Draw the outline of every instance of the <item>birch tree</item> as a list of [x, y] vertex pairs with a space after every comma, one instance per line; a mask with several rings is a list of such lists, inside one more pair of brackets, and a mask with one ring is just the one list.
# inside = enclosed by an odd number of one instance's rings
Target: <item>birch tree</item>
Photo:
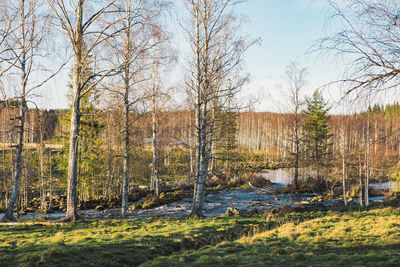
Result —
[[[121, 66], [122, 71], [113, 79], [111, 83], [105, 84], [105, 89], [111, 94], [111, 98], [115, 100], [116, 106], [123, 112], [123, 149], [124, 153], [123, 158], [123, 171], [122, 202], [121, 215], [124, 219], [126, 215], [128, 206], [131, 151], [131, 138], [132, 134], [131, 125], [131, 114], [136, 104], [144, 100], [145, 96], [145, 90], [141, 90], [139, 86], [145, 86], [144, 82], [151, 80], [151, 74], [154, 64], [151, 51], [161, 44], [164, 39], [164, 34], [158, 22], [159, 15], [161, 16], [163, 9], [167, 8], [167, 3], [160, 1], [127, 0], [118, 2], [119, 9], [126, 11], [122, 13], [120, 19], [123, 30], [118, 33], [113, 40], [107, 40], [107, 45], [114, 57], [113, 64], [117, 66]], [[115, 25], [116, 31], [119, 26]]]
[[[345, 90], [346, 95], [354, 93], [356, 97], [365, 97], [372, 93], [378, 93], [383, 91], [392, 90], [397, 91], [400, 81], [399, 77], [400, 69], [400, 57], [398, 52], [400, 48], [400, 18], [399, 14], [400, 6], [400, 2], [396, 0], [353, 0], [343, 1], [329, 0], [328, 2], [332, 12], [330, 18], [339, 25], [341, 30], [321, 40], [316, 44], [318, 48], [333, 54], [342, 56], [348, 63], [346, 68], [343, 72], [343, 76], [338, 80], [334, 82], [340, 84]], [[371, 92], [369, 88], [374, 88]]]
[[[116, 0], [100, 1], [95, 2], [92, 7], [88, 5], [88, 1], [82, 0], [78, 0], [74, 2], [62, 0], [47, 0], [54, 16], [66, 36], [73, 55], [72, 78], [72, 108], [70, 126], [69, 157], [68, 159], [67, 214], [63, 221], [74, 221], [78, 219], [77, 206], [77, 180], [78, 154], [80, 123], [80, 119], [82, 115], [80, 109], [80, 103], [83, 96], [95, 88], [102, 80], [118, 71], [122, 64], [117, 66], [110, 67], [107, 63], [107, 55], [100, 48], [101, 45], [121, 31], [121, 28], [114, 29], [122, 19], [117, 16], [121, 11], [115, 9]], [[96, 67], [91, 75], [87, 77], [84, 75], [89, 67], [90, 57], [96, 53]]]
[[345, 206], [347, 206], [346, 189], [346, 146], [346, 139], [345, 124], [345, 120], [343, 116], [342, 120], [341, 135], [341, 142], [342, 170], [342, 180], [343, 194], [343, 198]]
[[[10, 88], [15, 80], [18, 84], [14, 85], [18, 88], [19, 93], [14, 97], [8, 98], [8, 100], [15, 100], [19, 109], [19, 115], [15, 118], [17, 133], [17, 137], [15, 159], [15, 170], [13, 178], [13, 184], [11, 196], [5, 214], [5, 219], [11, 220], [15, 220], [13, 212], [18, 197], [21, 175], [23, 159], [23, 144], [25, 128], [25, 121], [29, 98], [36, 89], [42, 86], [58, 73], [57, 69], [49, 73], [45, 65], [45, 58], [49, 56], [48, 52], [45, 48], [47, 39], [50, 35], [50, 31], [49, 24], [50, 20], [45, 8], [40, 0], [21, 0], [17, 1], [2, 1], [1, 6], [3, 16], [2, 20], [3, 34], [0, 41], [3, 49], [0, 53], [2, 68], [0, 76], [9, 70], [8, 81], [2, 80], [3, 84], [7, 84]], [[32, 76], [39, 74], [46, 78], [38, 79], [33, 79]]]
[[186, 5], [190, 18], [191, 29], [185, 28], [192, 50], [191, 75], [188, 84], [194, 101], [195, 111], [196, 145], [196, 167], [194, 193], [191, 216], [203, 216], [202, 212], [202, 208], [204, 200], [204, 188], [208, 170], [209, 154], [210, 134], [210, 126], [213, 122], [210, 119], [211, 106], [214, 100], [221, 95], [216, 86], [224, 79], [228, 78], [230, 73], [239, 65], [242, 60], [243, 54], [250, 45], [233, 33], [239, 29], [240, 23], [238, 17], [233, 15], [230, 10], [237, 1], [232, 0], [185, 0]]
[[[345, 89], [345, 96], [353, 95], [357, 98], [367, 98], [369, 101], [372, 94], [387, 93], [393, 93], [397, 94], [400, 83], [399, 75], [400, 71], [400, 56], [398, 52], [400, 49], [400, 18], [399, 14], [400, 6], [400, 2], [396, 0], [353, 0], [343, 1], [329, 0], [328, 2], [332, 12], [330, 18], [340, 25], [341, 30], [323, 39], [318, 43], [320, 49], [336, 54], [347, 60], [347, 66], [341, 78], [335, 82]], [[365, 172], [364, 191], [365, 205], [369, 206], [369, 198], [368, 193], [370, 170], [370, 119], [368, 110], [368, 115], [365, 142]], [[360, 174], [360, 203], [362, 206], [362, 177]]]
[[290, 135], [290, 142], [294, 145], [294, 149], [293, 153], [294, 157], [294, 168], [295, 172], [294, 176], [293, 185], [295, 190], [298, 189], [299, 181], [299, 165], [301, 154], [301, 146], [302, 114], [302, 107], [304, 104], [302, 100], [300, 95], [305, 83], [305, 76], [307, 72], [305, 68], [300, 68], [294, 63], [293, 63], [287, 67], [287, 71], [286, 73], [289, 85], [290, 102], [290, 106], [292, 114], [289, 119]]
[[[173, 55], [171, 52], [168, 56], [163, 57], [161, 56], [157, 57], [157, 54], [154, 54], [153, 65], [153, 70], [151, 76], [151, 84], [147, 93], [146, 93], [149, 97], [151, 108], [150, 114], [151, 112], [152, 135], [152, 169], [150, 190], [153, 191], [154, 197], [158, 198], [161, 192], [160, 180], [159, 175], [159, 155], [160, 141], [159, 137], [161, 129], [159, 117], [161, 112], [166, 109], [167, 104], [169, 104], [171, 99], [171, 94], [168, 92], [170, 88], [165, 88], [160, 81], [160, 67], [168, 67], [171, 62], [169, 61], [173, 59]], [[165, 54], [167, 54], [168, 49], [163, 49]], [[161, 63], [164, 59], [163, 66]]]
[[[369, 190], [370, 170], [370, 146], [371, 142], [370, 135], [370, 118], [371, 120], [370, 108], [368, 108], [367, 115], [366, 135], [365, 136], [365, 187], [364, 185], [365, 190], [364, 195], [365, 206], [368, 207], [369, 205]], [[369, 96], [367, 100], [370, 100]], [[372, 102], [368, 101], [370, 105], [370, 103]]]

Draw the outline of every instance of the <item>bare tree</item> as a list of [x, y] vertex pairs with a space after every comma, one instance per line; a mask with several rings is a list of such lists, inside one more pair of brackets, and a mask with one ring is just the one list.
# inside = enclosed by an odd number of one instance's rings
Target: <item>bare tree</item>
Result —
[[[124, 167], [124, 174], [122, 190], [122, 201], [121, 216], [125, 218], [128, 207], [128, 192], [130, 173], [131, 147], [131, 137], [132, 135], [130, 115], [136, 104], [143, 101], [146, 96], [144, 90], [140, 90], [140, 85], [144, 87], [144, 82], [151, 80], [151, 72], [154, 62], [150, 55], [152, 50], [161, 44], [164, 40], [164, 34], [158, 22], [159, 17], [167, 6], [166, 2], [160, 1], [127, 0], [129, 1], [118, 1], [119, 9], [124, 9], [126, 14], [121, 13], [122, 17], [120, 18], [123, 30], [113, 39], [106, 42], [115, 59], [113, 64], [122, 67], [121, 73], [113, 78], [111, 82], [105, 85], [105, 89], [109, 92], [117, 105], [123, 111], [124, 117], [123, 128], [124, 138]], [[114, 27], [118, 30], [118, 24]]]
[[[63, 221], [74, 221], [78, 219], [77, 206], [77, 169], [80, 122], [81, 115], [80, 104], [82, 97], [92, 90], [105, 78], [113, 74], [119, 70], [122, 64], [110, 67], [107, 63], [107, 56], [99, 47], [122, 30], [121, 28], [115, 29], [114, 26], [121, 22], [121, 17], [117, 16], [121, 10], [116, 10], [115, 7], [116, 0], [101, 1], [93, 4], [95, 6], [89, 6], [86, 0], [78, 0], [74, 2], [62, 0], [47, 0], [53, 14], [56, 18], [59, 25], [67, 36], [73, 55], [73, 68], [72, 75], [73, 79], [72, 88], [72, 111], [71, 115], [68, 168], [67, 209], [67, 214]], [[85, 75], [89, 67], [92, 54], [96, 54], [96, 67], [91, 75]]]
[[[400, 57], [398, 52], [400, 49], [400, 18], [399, 14], [400, 6], [400, 2], [395, 0], [351, 0], [345, 1], [327, 0], [332, 10], [332, 19], [337, 19], [336, 21], [342, 27], [340, 31], [319, 41], [319, 48], [326, 51], [333, 52], [349, 61], [342, 78], [335, 82], [340, 84], [345, 90], [345, 95], [355, 95], [355, 98], [366, 97], [370, 104], [370, 98], [372, 94], [391, 91], [396, 94], [398, 93], [397, 89], [400, 84]], [[368, 110], [367, 126], [365, 140], [365, 167], [366, 175], [364, 183], [365, 189], [364, 195], [365, 201], [365, 206], [369, 205], [368, 191], [370, 171], [370, 115]], [[360, 173], [360, 199], [362, 199], [362, 178]]]
[[210, 134], [210, 118], [209, 114], [213, 101], [223, 93], [219, 91], [217, 87], [221, 80], [228, 78], [230, 73], [240, 64], [244, 52], [249, 46], [243, 39], [239, 38], [233, 33], [240, 25], [238, 18], [228, 11], [237, 2], [233, 0], [225, 0], [221, 1], [213, 0], [185, 0], [186, 6], [190, 16], [191, 29], [185, 29], [190, 42], [193, 54], [193, 60], [191, 66], [191, 77], [188, 83], [194, 102], [195, 109], [196, 135], [196, 141], [197, 145], [196, 158], [197, 164], [196, 168], [193, 204], [191, 214], [193, 216], [203, 216], [202, 209], [204, 198], [204, 189], [208, 168], [209, 154]]
[[[16, 64], [19, 56], [14, 54], [15, 53], [10, 53], [10, 43], [9, 38], [13, 33], [19, 29], [19, 24], [15, 23], [20, 15], [16, 10], [10, 10], [9, 6], [5, 0], [1, 1], [0, 14], [0, 64], [1, 68], [0, 69], [0, 78]], [[6, 94], [4, 90], [4, 85], [2, 84], [1, 88], [0, 88], [4, 98], [6, 98]]]
[[400, 69], [400, 57], [398, 52], [400, 48], [400, 18], [398, 11], [400, 8], [400, 2], [396, 0], [351, 0], [345, 1], [327, 0], [333, 12], [331, 18], [342, 27], [340, 31], [323, 39], [318, 42], [318, 49], [321, 49], [336, 53], [342, 56], [349, 61], [348, 66], [343, 74], [343, 78], [335, 82], [344, 85], [346, 95], [355, 92], [357, 97], [369, 95], [370, 91], [368, 88], [374, 88], [374, 93], [389, 89], [397, 89], [400, 81], [399, 77]]
[[286, 73], [289, 85], [290, 102], [291, 114], [289, 119], [290, 135], [290, 142], [294, 145], [294, 149], [293, 153], [294, 157], [294, 168], [295, 172], [294, 176], [293, 185], [295, 190], [298, 189], [299, 183], [299, 163], [301, 156], [301, 139], [302, 117], [302, 107], [304, 103], [301, 98], [301, 90], [303, 89], [305, 82], [305, 77], [308, 71], [304, 68], [301, 68], [297, 65], [295, 63], [291, 63], [287, 68]]
[[166, 109], [166, 105], [170, 103], [171, 95], [169, 92], [169, 88], [165, 88], [162, 84], [159, 79], [161, 77], [159, 68], [163, 65], [159, 64], [164, 60], [164, 67], [167, 67], [171, 63], [169, 59], [173, 59], [173, 54], [171, 53], [168, 55], [167, 49], [162, 49], [165, 56], [161, 56], [159, 50], [158, 53], [154, 50], [153, 70], [151, 80], [151, 85], [147, 93], [149, 95], [149, 99], [151, 103], [151, 110], [152, 132], [152, 166], [151, 183], [150, 188], [153, 192], [155, 198], [158, 198], [161, 192], [160, 182], [159, 175], [159, 133], [161, 129], [159, 119], [160, 112]]
[[[13, 187], [11, 197], [5, 212], [5, 219], [14, 220], [13, 212], [18, 196], [20, 180], [22, 168], [22, 157], [26, 114], [28, 106], [29, 97], [34, 90], [42, 86], [59, 72], [55, 70], [48, 74], [43, 70], [47, 70], [43, 62], [45, 57], [48, 57], [45, 47], [46, 41], [50, 33], [49, 24], [50, 20], [43, 3], [39, 0], [21, 0], [19, 1], [2, 1], [1, 9], [4, 16], [2, 22], [5, 28], [3, 32], [8, 34], [2, 37], [1, 44], [4, 48], [1, 53], [2, 72], [10, 70], [8, 84], [9, 86], [13, 85], [11, 81], [18, 81], [19, 95], [8, 100], [15, 100], [19, 109], [19, 115], [15, 118], [17, 131], [18, 135], [17, 139], [15, 161], [15, 170], [13, 180]], [[37, 75], [40, 73], [47, 77], [40, 80], [36, 79], [32, 79], [32, 75]]]

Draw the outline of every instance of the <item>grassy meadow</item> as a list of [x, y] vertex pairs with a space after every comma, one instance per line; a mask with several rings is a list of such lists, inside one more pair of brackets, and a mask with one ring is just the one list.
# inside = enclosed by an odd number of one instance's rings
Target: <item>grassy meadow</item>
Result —
[[250, 216], [223, 216], [214, 218], [194, 219], [161, 218], [87, 221], [59, 226], [0, 226], [0, 266], [179, 266], [314, 266], [398, 266], [400, 259], [400, 209], [379, 207], [366, 211], [316, 211], [280, 213]]

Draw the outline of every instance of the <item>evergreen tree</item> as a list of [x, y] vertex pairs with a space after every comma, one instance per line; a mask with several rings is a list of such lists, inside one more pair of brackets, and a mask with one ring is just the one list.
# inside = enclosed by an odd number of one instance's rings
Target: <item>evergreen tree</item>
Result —
[[[78, 185], [78, 193], [80, 197], [80, 200], [87, 201], [94, 198], [99, 195], [102, 183], [105, 183], [105, 157], [101, 147], [103, 143], [101, 136], [101, 132], [104, 126], [104, 124], [101, 119], [100, 111], [95, 107], [99, 97], [98, 92], [95, 87], [93, 90], [87, 92], [81, 99], [81, 106], [80, 133], [79, 138], [80, 146], [78, 152], [78, 174], [79, 178]], [[58, 159], [63, 171], [63, 175], [67, 175], [68, 165], [68, 150], [69, 146], [70, 132], [68, 131], [63, 132], [63, 150], [60, 158]], [[71, 108], [61, 120], [61, 123], [66, 126], [70, 125], [71, 115]], [[86, 69], [84, 74], [88, 77], [94, 74], [92, 70], [89, 66]], [[72, 84], [69, 84], [70, 89], [72, 90]]]
[[330, 127], [327, 125], [330, 118], [327, 113], [330, 109], [324, 99], [320, 91], [316, 90], [311, 98], [306, 97], [307, 108], [304, 112], [304, 141], [307, 158], [310, 165], [315, 168], [317, 178], [319, 181], [321, 171], [323, 168], [329, 165], [329, 157], [331, 153], [330, 148], [332, 145], [329, 140], [332, 135], [330, 133]]
[[234, 94], [233, 90], [229, 90], [226, 99], [226, 103], [223, 104], [223, 108], [218, 110], [215, 123], [217, 127], [216, 128], [216, 148], [218, 151], [218, 159], [223, 161], [226, 174], [228, 177], [230, 174], [230, 163], [237, 158], [237, 142], [236, 137], [238, 129], [237, 124], [238, 108], [234, 106]]

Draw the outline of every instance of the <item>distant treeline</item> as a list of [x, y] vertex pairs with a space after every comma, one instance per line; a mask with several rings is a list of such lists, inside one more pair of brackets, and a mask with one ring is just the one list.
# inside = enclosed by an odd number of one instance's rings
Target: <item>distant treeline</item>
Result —
[[[359, 151], [361, 146], [365, 146], [365, 136], [368, 114], [370, 118], [370, 143], [372, 147], [372, 154], [378, 158], [389, 156], [400, 155], [400, 104], [382, 106], [375, 105], [366, 112], [350, 115], [331, 115], [328, 123], [331, 129], [333, 146], [332, 147], [334, 154], [340, 150], [340, 132], [342, 128], [342, 121], [345, 120], [346, 146], [346, 151]], [[293, 143], [289, 141], [290, 137], [290, 127], [292, 114], [285, 114], [266, 112], [245, 112], [237, 115], [237, 142], [240, 148], [251, 151], [265, 152], [268, 159], [276, 160], [285, 159], [293, 149]], [[58, 143], [61, 136], [67, 132], [68, 123], [62, 122], [68, 112], [67, 110], [39, 110], [31, 109], [27, 112], [25, 143], [38, 143], [42, 134], [44, 142]], [[190, 137], [191, 121], [191, 112], [183, 110], [162, 112], [160, 116], [161, 125], [160, 130], [161, 137], [160, 141], [166, 144], [187, 143]], [[0, 143], [15, 143], [17, 136], [13, 123], [18, 113], [18, 107], [6, 106], [3, 102], [0, 106]], [[136, 125], [140, 126], [140, 134], [144, 142], [151, 137], [151, 122], [149, 117], [144, 114], [135, 114]], [[106, 111], [98, 110], [93, 114], [86, 114], [94, 116], [104, 124], [101, 135], [105, 137], [106, 125], [110, 123], [112, 128], [117, 122], [117, 114], [110, 114]]]
[[[400, 159], [400, 106], [395, 104], [382, 107], [376, 106], [363, 113], [350, 115], [331, 115], [327, 123], [329, 127], [329, 158], [326, 157], [323, 176], [335, 181], [340, 177], [342, 149], [344, 143], [346, 158], [346, 178], [350, 184], [356, 184], [359, 175], [366, 176], [365, 162], [367, 147], [369, 147], [369, 175], [374, 178], [388, 176]], [[40, 200], [43, 209], [49, 208], [52, 197], [65, 195], [68, 160], [68, 140], [69, 110], [42, 110], [30, 109], [27, 113], [25, 142], [39, 145], [24, 148], [24, 158], [18, 208], [32, 206], [32, 199]], [[274, 162], [292, 166], [295, 150], [292, 133], [293, 114], [283, 114], [264, 112], [245, 112], [232, 117], [236, 122], [236, 126], [224, 126], [224, 120], [217, 120], [220, 130], [216, 130], [215, 139], [214, 158], [212, 169], [218, 170], [226, 167], [227, 159], [233, 163], [252, 162], [264, 167]], [[116, 129], [121, 129], [121, 115], [116, 111], [93, 109], [91, 113], [83, 114], [82, 129], [80, 136], [79, 176], [78, 191], [80, 202], [103, 198], [111, 200], [121, 198], [123, 173], [122, 154], [123, 133]], [[160, 177], [163, 182], [192, 176], [195, 167], [192, 112], [184, 110], [160, 112], [159, 117], [159, 140]], [[140, 114], [132, 113], [130, 118], [132, 131], [132, 147], [131, 172], [129, 193], [133, 194], [135, 186], [150, 184], [152, 155], [150, 150], [152, 129], [151, 114]], [[2, 104], [0, 111], [0, 140], [1, 144], [0, 165], [0, 207], [4, 208], [9, 199], [15, 160], [11, 143], [15, 143], [17, 135], [13, 122], [18, 114], [15, 107]], [[313, 165], [303, 143], [300, 152], [299, 168], [305, 168]], [[62, 149], [45, 148], [44, 144], [58, 144]], [[234, 131], [233, 140], [223, 134], [229, 129]], [[300, 142], [305, 139], [303, 126], [300, 126]], [[224, 146], [227, 142], [235, 143], [228, 149]], [[231, 165], [233, 169], [244, 165]], [[369, 124], [369, 140], [366, 139]]]

